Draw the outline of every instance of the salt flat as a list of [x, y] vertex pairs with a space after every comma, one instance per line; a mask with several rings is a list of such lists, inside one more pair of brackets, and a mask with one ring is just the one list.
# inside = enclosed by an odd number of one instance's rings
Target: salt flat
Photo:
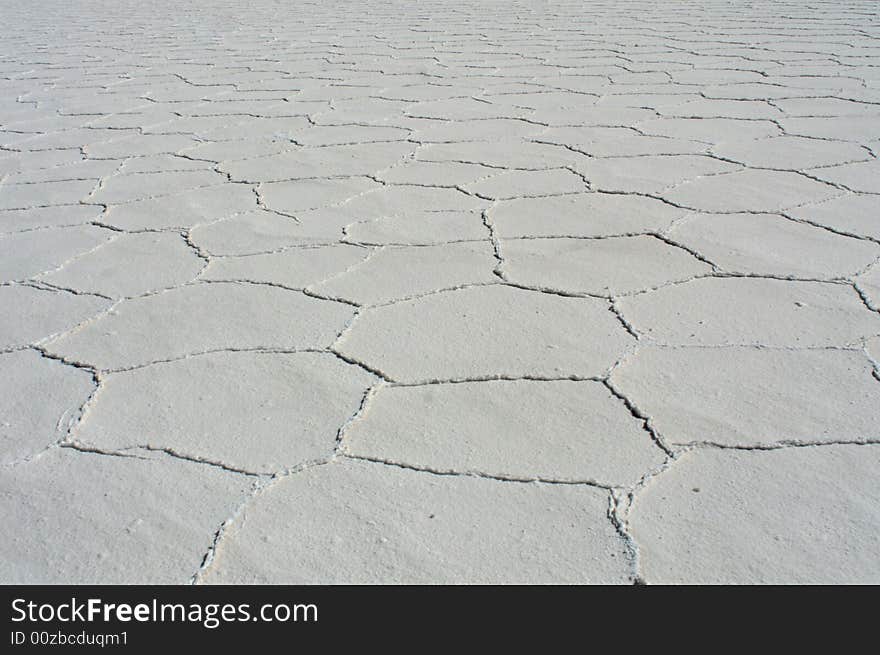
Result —
[[157, 2], [0, 0], [0, 510], [9, 529], [0, 543], [0, 583], [488, 582], [693, 583], [880, 582], [880, 16], [876, 2], [456, 2]]

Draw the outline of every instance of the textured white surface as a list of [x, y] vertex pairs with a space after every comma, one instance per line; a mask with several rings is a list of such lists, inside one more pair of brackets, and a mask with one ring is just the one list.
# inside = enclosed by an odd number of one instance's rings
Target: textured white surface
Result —
[[877, 582], [880, 578], [880, 504], [877, 497], [880, 389], [880, 17], [875, 2], [699, 0], [691, 3], [506, 1], [289, 3], [216, 0], [194, 3], [81, 0], [34, 3], [0, 0], [0, 506], [17, 531], [0, 546], [0, 582]]

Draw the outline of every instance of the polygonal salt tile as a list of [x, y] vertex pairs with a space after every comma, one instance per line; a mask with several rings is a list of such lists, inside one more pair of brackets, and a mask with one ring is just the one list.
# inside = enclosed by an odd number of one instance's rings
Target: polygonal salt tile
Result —
[[272, 209], [288, 213], [293, 213], [336, 204], [381, 187], [379, 183], [367, 178], [347, 178], [345, 179], [312, 179], [265, 183], [260, 186], [260, 194], [265, 205]]
[[490, 205], [489, 201], [474, 197], [458, 189], [426, 187], [411, 185], [393, 185], [382, 187], [354, 198], [342, 206], [304, 215], [304, 219], [318, 218], [323, 220], [327, 217], [341, 214], [349, 218], [348, 223], [376, 218], [390, 217], [399, 215], [404, 217], [422, 212], [463, 211], [481, 209]]
[[867, 309], [850, 285], [827, 283], [754, 278], [704, 278], [621, 299], [617, 307], [638, 332], [664, 343], [684, 345], [752, 345], [802, 347], [843, 346], [880, 331], [880, 316]]
[[32, 350], [23, 350], [0, 355], [0, 379], [4, 380], [3, 391], [0, 395], [0, 465], [6, 465], [35, 455], [66, 435], [67, 430], [80, 415], [80, 409], [96, 387], [92, 376], [88, 371], [65, 365], [60, 362], [46, 358]]
[[501, 138], [529, 137], [538, 135], [546, 128], [542, 125], [521, 120], [509, 119], [483, 119], [454, 121], [444, 120], [419, 120], [407, 125], [412, 128], [411, 140], [423, 143], [440, 143], [474, 141], [494, 141]]
[[346, 453], [446, 473], [477, 473], [510, 478], [568, 481], [594, 481], [604, 485], [625, 486], [633, 484], [652, 467], [659, 466], [665, 458], [639, 420], [599, 382], [548, 381], [517, 381], [474, 382], [408, 387], [382, 387], [369, 401], [367, 411], [348, 427], [342, 439]]
[[641, 122], [636, 127], [645, 134], [698, 141], [716, 144], [720, 143], [749, 141], [779, 135], [782, 131], [770, 120], [743, 120], [732, 118], [660, 118]]
[[409, 130], [394, 127], [382, 126], [341, 125], [337, 126], [313, 126], [296, 134], [296, 142], [308, 146], [328, 146], [358, 143], [368, 143], [390, 141], [400, 141], [406, 139], [409, 135]]
[[798, 135], [824, 139], [844, 140], [859, 143], [865, 143], [877, 137], [877, 118], [873, 116], [849, 116], [845, 118], [835, 117], [811, 117], [799, 118], [795, 117], [779, 119], [779, 123], [787, 134]]
[[56, 130], [40, 134], [8, 134], [3, 136], [3, 145], [12, 146], [16, 149], [32, 151], [52, 150], [74, 148], [78, 149], [90, 140], [118, 137], [122, 134], [132, 134], [135, 130], [125, 130], [121, 131], [98, 128], [81, 128]]
[[[516, 108], [537, 110], [538, 114], [541, 110], [552, 109], [561, 109], [573, 112], [583, 108], [589, 108], [595, 100], [595, 96], [582, 93], [574, 93], [567, 90], [547, 89], [537, 89], [533, 86], [525, 92], [517, 93], [506, 93], [501, 89], [493, 86], [491, 94], [486, 94], [491, 100], [494, 105]], [[581, 83], [586, 85], [591, 91], [607, 89], [607, 80], [600, 80], [595, 77], [589, 78], [584, 77]], [[529, 112], [529, 118], [534, 119], [535, 114]], [[553, 87], [557, 86], [553, 78]]]
[[498, 200], [529, 196], [548, 196], [583, 192], [587, 190], [587, 185], [581, 177], [566, 169], [553, 169], [544, 171], [514, 171], [504, 172], [490, 178], [465, 185], [465, 189], [479, 196]]
[[64, 180], [48, 182], [15, 184], [0, 184], [0, 210], [21, 209], [26, 209], [57, 205], [74, 204], [85, 200], [96, 185], [95, 180]]
[[498, 281], [492, 272], [495, 265], [494, 253], [491, 244], [487, 241], [474, 243], [456, 243], [433, 246], [383, 248], [362, 263], [337, 276], [311, 287], [310, 291], [360, 304], [375, 304], [410, 297], [432, 291], [451, 288], [467, 284], [490, 283]]
[[104, 210], [101, 206], [77, 205], [64, 205], [29, 209], [0, 211], [0, 233], [6, 233], [48, 227], [62, 227], [83, 224], [98, 220]]
[[310, 125], [309, 120], [302, 116], [254, 117], [249, 116], [224, 125], [213, 125], [200, 128], [196, 128], [195, 134], [200, 138], [208, 142], [212, 141], [247, 140], [270, 139], [290, 142], [296, 139], [299, 134]]
[[553, 127], [576, 126], [631, 126], [639, 122], [656, 116], [656, 111], [644, 108], [615, 108], [588, 106], [580, 106], [570, 108], [550, 107], [536, 111], [531, 118], [537, 122], [544, 123]]
[[[769, 100], [784, 98], [798, 97], [798, 93], [809, 95], [810, 91], [802, 91], [796, 88], [764, 82], [746, 83], [736, 83], [721, 85], [703, 86], [700, 93], [705, 97], [711, 99]], [[784, 128], [788, 134], [793, 132], [787, 128]]]
[[92, 181], [94, 188], [102, 177], [110, 175], [119, 168], [118, 162], [107, 160], [85, 160], [69, 164], [13, 173], [7, 176], [6, 183], [10, 184], [33, 183], [42, 183], [74, 180], [83, 181], [87, 180]]
[[419, 118], [430, 118], [444, 120], [464, 120], [514, 118], [526, 116], [530, 113], [527, 109], [497, 105], [470, 97], [460, 97], [428, 101], [415, 104], [406, 109], [406, 115]]
[[0, 476], [0, 502], [2, 514], [21, 528], [0, 542], [0, 578], [11, 584], [46, 584], [61, 581], [73, 584], [185, 584], [199, 568], [217, 530], [249, 493], [252, 479], [203, 465], [169, 458], [154, 459], [101, 456], [62, 448], [53, 450], [26, 465], [13, 467]]
[[223, 90], [233, 88], [231, 85], [209, 84], [194, 86], [180, 81], [167, 84], [161, 84], [151, 85], [144, 97], [152, 100], [156, 103], [173, 103], [203, 100], [217, 95]]
[[864, 82], [850, 75], [846, 69], [842, 68], [835, 69], [835, 71], [800, 68], [801, 75], [781, 74], [768, 75], [762, 79], [767, 83], [784, 85], [799, 89], [804, 89], [812, 95], [821, 90], [840, 91], [858, 90], [864, 88]]
[[691, 248], [728, 272], [825, 278], [845, 277], [862, 270], [880, 255], [880, 246], [868, 241], [839, 235], [807, 224], [795, 222], [776, 215], [732, 214], [696, 214], [684, 221], [675, 225], [669, 236]]
[[185, 242], [179, 234], [165, 233], [122, 234], [108, 243], [72, 261], [53, 273], [41, 276], [40, 280], [63, 287], [114, 297], [133, 296], [182, 284], [195, 278], [204, 266], [204, 261]]
[[188, 111], [189, 115], [195, 117], [216, 117], [221, 120], [226, 119], [233, 121], [249, 118], [278, 117], [294, 117], [301, 113], [292, 108], [290, 104], [285, 102], [281, 98], [267, 99], [227, 99], [213, 98], [193, 106]]
[[200, 277], [206, 280], [238, 280], [270, 283], [301, 289], [341, 273], [354, 266], [368, 257], [372, 250], [363, 247], [341, 244], [328, 246], [316, 247], [293, 248], [274, 253], [234, 257], [213, 258]]
[[245, 509], [241, 518], [227, 529], [225, 540], [204, 580], [210, 583], [278, 582], [297, 583], [437, 583], [566, 582], [623, 583], [632, 579], [627, 548], [607, 518], [607, 492], [590, 486], [528, 484], [496, 481], [464, 476], [436, 476], [383, 465], [342, 460], [325, 466], [313, 467], [273, 484]]
[[181, 135], [145, 135], [137, 134], [100, 142], [93, 138], [90, 143], [85, 144], [84, 151], [90, 158], [99, 159], [113, 159], [160, 154], [171, 154], [197, 143], [192, 137]]
[[877, 198], [871, 195], [846, 194], [840, 197], [815, 204], [807, 205], [787, 210], [786, 214], [793, 218], [832, 228], [843, 233], [880, 240], [880, 223], [877, 219]]
[[880, 163], [875, 159], [866, 162], [850, 163], [837, 166], [823, 168], [812, 172], [817, 177], [828, 182], [841, 185], [853, 191], [876, 194], [880, 193]]
[[159, 154], [127, 159], [120, 168], [120, 173], [126, 175], [140, 173], [175, 172], [205, 170], [212, 170], [214, 165], [210, 162], [200, 161], [175, 155]]
[[4, 307], [0, 315], [0, 348], [13, 348], [35, 343], [50, 336], [70, 329], [89, 318], [96, 315], [110, 305], [110, 301], [95, 296], [79, 295], [62, 291], [38, 289], [29, 286], [9, 285], [0, 287], [0, 306]]
[[[705, 98], [695, 99], [663, 110], [663, 115], [685, 118], [719, 118], [760, 119], [776, 119], [782, 117], [784, 113], [776, 106], [781, 106], [779, 102], [775, 102], [774, 106], [763, 100], [716, 100]], [[689, 74], [705, 75], [711, 77], [720, 74], [717, 69], [699, 71], [686, 71], [674, 75]]]
[[876, 117], [880, 112], [875, 104], [869, 104], [837, 98], [824, 97], [826, 98], [802, 98], [782, 99], [774, 101], [774, 105], [780, 108], [785, 115], [789, 117], [836, 117], [872, 115]]
[[338, 429], [357, 411], [366, 389], [377, 379], [360, 368], [345, 363], [330, 353], [275, 354], [263, 353], [214, 353], [108, 375], [89, 410], [89, 418], [72, 435], [77, 442], [106, 450], [119, 450], [132, 448], [167, 449], [190, 458], [214, 462], [233, 469], [262, 473], [278, 472], [314, 460], [333, 455]]
[[861, 352], [826, 350], [775, 350], [748, 348], [666, 348], [644, 347], [613, 370], [611, 381], [651, 422], [666, 442], [676, 444], [708, 442], [730, 446], [754, 447], [793, 442], [807, 443], [880, 440], [880, 384], [872, 377], [872, 365]]
[[116, 129], [138, 128], [145, 134], [173, 132], [169, 129], [164, 130], [161, 128], [174, 122], [182, 122], [186, 120], [179, 117], [171, 111], [166, 109], [160, 109], [153, 111], [128, 112], [119, 114], [105, 114], [99, 117], [92, 116], [92, 120], [88, 122], [89, 127], [111, 128]]
[[404, 215], [385, 217], [353, 222], [344, 226], [346, 237], [360, 243], [382, 245], [398, 244], [403, 245], [428, 245], [443, 242], [486, 239], [488, 235], [480, 211], [427, 211], [415, 210]]
[[202, 249], [214, 255], [244, 255], [267, 252], [294, 245], [313, 242], [315, 238], [314, 234], [304, 229], [301, 223], [292, 218], [261, 209], [247, 212], [230, 218], [194, 228], [190, 233], [191, 241]]
[[[715, 155], [753, 167], [784, 169], [795, 171], [810, 168], [868, 159], [870, 155], [868, 150], [856, 144], [812, 139], [794, 136], [781, 136], [753, 141], [730, 141], [716, 146], [712, 151]], [[813, 174], [822, 177], [822, 171], [814, 171]]]
[[502, 238], [527, 237], [597, 237], [638, 233], [663, 230], [684, 214], [682, 210], [652, 198], [616, 194], [591, 193], [556, 197], [519, 199], [497, 203], [488, 213], [497, 235]]
[[50, 344], [49, 349], [73, 360], [89, 362], [102, 369], [118, 369], [178, 358], [191, 354], [223, 349], [297, 349], [326, 347], [352, 316], [352, 308], [342, 304], [308, 297], [298, 292], [262, 285], [230, 283], [205, 283], [191, 285], [124, 302], [115, 309], [76, 332], [57, 339]]
[[449, 83], [442, 84], [430, 83], [422, 83], [401, 86], [396, 84], [383, 90], [383, 97], [392, 100], [403, 100], [411, 103], [437, 99], [447, 99], [459, 95], [463, 92], [480, 92], [479, 88], [472, 85], [467, 86], [463, 88], [457, 85], [453, 86]]
[[605, 92], [609, 87], [607, 76], [599, 72], [592, 74], [581, 74], [578, 72], [574, 72], [570, 75], [563, 73], [548, 80], [554, 88], [564, 89], [575, 92], [579, 96], [569, 108], [575, 109], [584, 105], [585, 100], [590, 99], [584, 97], [584, 94]]
[[12, 234], [0, 235], [0, 281], [24, 280], [57, 268], [78, 255], [85, 253], [113, 237], [113, 232], [102, 228], [88, 225], [26, 231]]
[[773, 212], [831, 198], [841, 193], [834, 188], [795, 173], [769, 170], [743, 170], [687, 181], [663, 192], [662, 196], [673, 203], [693, 209], [726, 213], [749, 212]]
[[669, 74], [665, 71], [620, 71], [612, 73], [609, 77], [610, 81], [620, 89], [620, 87], [634, 86], [638, 85], [640, 89], [645, 86], [658, 85], [664, 86], [668, 85], [669, 79]]
[[633, 537], [640, 547], [640, 569], [647, 583], [880, 583], [880, 565], [875, 554], [880, 546], [880, 492], [875, 482], [880, 459], [880, 446], [833, 445], [813, 448], [788, 448], [770, 451], [700, 450], [688, 453], [638, 494], [629, 521]]
[[[236, 160], [257, 160], [298, 148], [295, 144], [289, 141], [282, 141], [263, 139], [250, 139], [246, 140], [205, 142], [179, 152], [184, 155], [201, 160], [212, 166], [218, 164], [217, 169], [226, 172], [231, 167], [233, 162], [242, 163]], [[232, 180], [241, 181], [260, 181], [258, 180], [251, 180], [246, 176], [233, 176]]]
[[702, 99], [699, 95], [676, 90], [668, 85], [656, 85], [646, 88], [634, 85], [626, 93], [608, 93], [595, 102], [597, 107], [610, 108], [622, 107], [627, 108], [650, 108], [660, 112], [665, 108], [676, 107], [688, 101]]
[[592, 157], [662, 155], [701, 154], [707, 150], [709, 144], [682, 139], [644, 135], [631, 128], [619, 127], [560, 127], [547, 129], [539, 138], [542, 143], [555, 144], [572, 148], [579, 152]]
[[674, 281], [681, 281], [712, 271], [711, 267], [687, 252], [649, 236], [598, 239], [536, 239], [506, 240], [502, 242], [503, 270], [510, 281], [529, 286], [572, 293], [584, 293], [611, 296], [655, 287]]
[[[392, 221], [395, 226], [402, 226], [400, 240], [392, 233], [391, 243], [407, 243], [406, 234], [418, 233], [424, 221], [442, 221], [444, 216], [453, 217], [457, 214], [469, 213], [488, 205], [489, 201], [479, 199], [454, 189], [428, 188], [413, 186], [393, 186], [365, 194], [340, 205], [296, 214], [303, 230], [311, 238], [326, 241], [334, 241], [350, 236], [349, 229], [359, 223], [365, 223], [378, 219], [400, 219]], [[478, 238], [487, 238], [488, 234], [479, 214], [476, 215], [481, 229]], [[465, 234], [451, 236], [448, 240], [458, 241], [469, 237]], [[416, 241], [433, 243], [439, 239], [423, 239]]]
[[216, 186], [226, 181], [226, 177], [210, 170], [199, 170], [195, 171], [179, 171], [134, 173], [109, 177], [101, 185], [89, 198], [90, 202], [105, 204], [117, 204], [145, 198], [170, 195], [194, 188]]
[[700, 177], [739, 170], [740, 166], [702, 155], [657, 155], [655, 156], [623, 157], [611, 157], [586, 159], [574, 165], [575, 169], [586, 177], [594, 189], [611, 192], [655, 194], [671, 186]]
[[503, 169], [492, 168], [477, 164], [454, 162], [429, 162], [414, 160], [408, 160], [396, 166], [377, 173], [377, 177], [386, 182], [397, 184], [427, 184], [439, 186], [460, 186], [503, 173]]
[[347, 123], [374, 124], [380, 125], [385, 122], [401, 117], [404, 110], [410, 103], [382, 98], [358, 98], [345, 100], [334, 100], [331, 108], [311, 114], [311, 119], [319, 123], [328, 125], [333, 124], [339, 125]]
[[344, 334], [337, 347], [344, 354], [378, 369], [395, 380], [413, 382], [417, 381], [526, 376], [555, 378], [599, 376], [616, 361], [633, 340], [603, 301], [589, 298], [571, 298], [496, 285], [447, 291], [405, 302], [366, 310], [358, 318], [350, 330]]
[[482, 164], [488, 166], [529, 170], [541, 170], [552, 167], [565, 166], [584, 157], [556, 145], [514, 140], [500, 140], [493, 142], [468, 142], [445, 144], [431, 144], [419, 149], [416, 154], [416, 159], [423, 161], [432, 161], [436, 162], [453, 161]]
[[[236, 180], [263, 182], [325, 177], [329, 174], [340, 176], [361, 176], [371, 174], [399, 162], [416, 150], [416, 145], [409, 143], [388, 142], [384, 143], [347, 145], [316, 148], [286, 148], [286, 152], [269, 156], [224, 163], [221, 168]], [[222, 153], [204, 153], [208, 158], [221, 157]], [[222, 159], [238, 159], [238, 157], [222, 156]]]
[[116, 227], [126, 230], [141, 230], [177, 228], [188, 228], [200, 223], [213, 221], [238, 213], [253, 209], [257, 206], [257, 199], [252, 187], [241, 184], [225, 184], [218, 186], [191, 190], [172, 195], [135, 201], [110, 208], [102, 220]]
[[[673, 70], [669, 74], [675, 84], [716, 84], [724, 82], [733, 83], [738, 82], [759, 81], [764, 78], [756, 71], [746, 70], [714, 69], [697, 69], [677, 71]], [[711, 101], [723, 103], [727, 101]]]
[[83, 156], [77, 147], [68, 149], [26, 152], [7, 152], [0, 157], [0, 175], [23, 171], [36, 170], [68, 165], [83, 161]]

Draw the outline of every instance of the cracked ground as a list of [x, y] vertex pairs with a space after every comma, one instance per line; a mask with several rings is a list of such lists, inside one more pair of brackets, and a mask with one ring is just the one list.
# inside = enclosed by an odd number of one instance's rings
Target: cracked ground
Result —
[[0, 503], [8, 531], [0, 544], [0, 581], [7, 583], [213, 583], [434, 582], [721, 583], [880, 582], [880, 19], [875, 2], [371, 2], [347, 3], [70, 1], [34, 3], [0, 0], [0, 403]]

